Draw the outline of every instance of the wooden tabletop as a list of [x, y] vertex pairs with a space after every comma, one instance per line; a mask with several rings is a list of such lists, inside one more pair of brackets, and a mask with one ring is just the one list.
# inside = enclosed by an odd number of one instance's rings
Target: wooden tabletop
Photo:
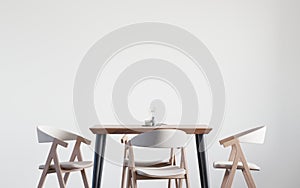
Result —
[[132, 125], [96, 125], [90, 128], [90, 129], [92, 133], [97, 134], [137, 134], [150, 131], [152, 130], [165, 129], [176, 129], [181, 130], [187, 133], [188, 134], [207, 134], [213, 129], [211, 128], [210, 128], [206, 125], [168, 125], [152, 126]]

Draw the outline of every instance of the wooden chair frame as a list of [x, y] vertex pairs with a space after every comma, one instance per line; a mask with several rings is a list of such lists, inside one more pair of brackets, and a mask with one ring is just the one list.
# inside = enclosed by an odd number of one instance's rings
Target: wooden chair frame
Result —
[[248, 130], [238, 134], [228, 137], [219, 141], [222, 146], [227, 147], [231, 146], [231, 152], [228, 160], [233, 162], [231, 167], [230, 169], [226, 169], [225, 172], [221, 186], [221, 188], [230, 188], [232, 185], [235, 173], [238, 168], [238, 163], [241, 162], [243, 166], [241, 169], [246, 182], [248, 187], [251, 188], [256, 188], [256, 186], [253, 178], [250, 172], [250, 168], [249, 167], [245, 156], [243, 152], [240, 144], [241, 142], [256, 143], [263, 143], [264, 139], [264, 134], [262, 139], [254, 139], [254, 141], [246, 141], [246, 139], [241, 138], [261, 129], [266, 127], [263, 126]]
[[[189, 175], [188, 177], [187, 163], [186, 158], [185, 147], [176, 147], [181, 150], [180, 151], [181, 154], [180, 167], [181, 168], [185, 169], [186, 174], [182, 175], [175, 176], [161, 177], [151, 177], [138, 174], [136, 170], [136, 167], [134, 159], [133, 144], [132, 146], [131, 140], [130, 140], [125, 143], [125, 150], [128, 150], [129, 165], [128, 166], [127, 187], [128, 188], [137, 188], [137, 181], [139, 180], [143, 180], [164, 179], [168, 179], [168, 187], [170, 188], [171, 186], [171, 180], [174, 179], [175, 181], [176, 188], [182, 188], [182, 179], [185, 179], [186, 187], [190, 188]], [[169, 163], [175, 165], [175, 155], [174, 148], [171, 148]], [[126, 157], [125, 154], [124, 157]]]
[[[38, 184], [38, 188], [42, 188], [46, 178], [48, 174], [56, 172], [60, 188], [65, 188], [66, 186], [67, 181], [71, 172], [80, 171], [83, 180], [84, 186], [85, 188], [89, 188], [89, 186], [85, 170], [85, 168], [71, 169], [62, 169], [58, 158], [57, 150], [58, 146], [61, 146], [67, 148], [68, 144], [68, 143], [58, 138], [53, 138], [52, 144], [45, 164], [43, 168], [43, 171]], [[80, 149], [81, 142], [82, 143], [89, 145], [91, 144], [91, 141], [78, 135], [74, 135], [76, 136], [76, 141], [70, 158], [69, 162], [74, 162], [77, 157], [78, 162], [79, 161], [83, 161], [82, 155]], [[52, 164], [51, 166], [52, 162], [53, 160], [53, 166]], [[63, 174], [64, 172], [64, 176], [63, 178]]]
[[[129, 139], [128, 139], [127, 135], [124, 135], [121, 139], [121, 143], [125, 144], [124, 145], [124, 152], [122, 172], [121, 188], [125, 188], [125, 184], [128, 186], [126, 186], [127, 188], [130, 186], [131, 176], [128, 163], [125, 162], [125, 159], [128, 159], [129, 152], [129, 148], [127, 144]], [[176, 160], [174, 150], [175, 149], [171, 148], [170, 153], [170, 157], [168, 162], [162, 162], [152, 165], [147, 166], [149, 167], [160, 167], [172, 165], [176, 165]], [[175, 181], [176, 188], [179, 188], [179, 183], [176, 178]], [[169, 179], [168, 184], [168, 188], [171, 188], [171, 180], [173, 179]], [[126, 176], [127, 176], [127, 180], [126, 180]], [[125, 183], [125, 180], [127, 181]], [[127, 185], [126, 183], [127, 182]]]
[[235, 173], [237, 169], [238, 163], [238, 162], [242, 162], [243, 166], [243, 169], [241, 169], [243, 173], [244, 177], [249, 188], [255, 188], [256, 186], [251, 174], [250, 171], [249, 167], [244, 154], [243, 153], [240, 144], [240, 142], [236, 139], [232, 140], [229, 143], [232, 149], [229, 157], [229, 161], [233, 161], [232, 168], [230, 169], [226, 169], [225, 172], [221, 187], [224, 188], [230, 188], [232, 185]]

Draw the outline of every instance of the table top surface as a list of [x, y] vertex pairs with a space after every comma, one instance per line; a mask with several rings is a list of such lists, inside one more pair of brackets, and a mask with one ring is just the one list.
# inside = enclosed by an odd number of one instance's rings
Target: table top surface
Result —
[[196, 125], [167, 125], [153, 126], [133, 125], [96, 125], [90, 128], [91, 132], [95, 134], [137, 134], [150, 131], [152, 130], [167, 129], [174, 129], [181, 130], [187, 133], [188, 134], [207, 134], [213, 129], [203, 124], [198, 124]]

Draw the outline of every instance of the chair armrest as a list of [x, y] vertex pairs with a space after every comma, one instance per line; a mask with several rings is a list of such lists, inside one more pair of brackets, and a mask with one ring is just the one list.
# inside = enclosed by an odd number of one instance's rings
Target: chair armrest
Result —
[[77, 137], [77, 141], [79, 141], [88, 145], [92, 144], [90, 143], [92, 142], [88, 139], [78, 135]]
[[55, 138], [54, 137], [53, 143], [63, 146], [63, 147], [67, 147], [68, 145], [68, 143], [62, 140]]
[[234, 137], [236, 136], [231, 136], [226, 138], [225, 138], [219, 141], [219, 143], [225, 147], [231, 146], [232, 145], [238, 142], [238, 138]]
[[121, 143], [123, 143], [127, 144], [128, 140], [129, 140], [127, 135], [125, 134], [121, 139]]

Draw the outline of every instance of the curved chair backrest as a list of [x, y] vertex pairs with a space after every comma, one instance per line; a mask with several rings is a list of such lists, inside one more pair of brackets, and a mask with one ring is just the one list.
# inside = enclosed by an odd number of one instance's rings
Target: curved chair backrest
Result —
[[144, 147], [161, 148], [178, 148], [183, 147], [186, 143], [187, 139], [187, 135], [184, 131], [172, 129], [166, 129], [162, 130], [155, 130], [148, 132], [143, 133], [138, 135], [131, 139], [130, 143], [134, 146]]
[[38, 126], [37, 129], [38, 141], [39, 143], [52, 142], [56, 139], [64, 141], [69, 140], [76, 140], [78, 136], [78, 135], [75, 134], [67, 131], [51, 127], [45, 126]]
[[265, 139], [266, 130], [266, 126], [262, 126], [258, 127], [242, 132], [235, 135], [234, 136], [236, 139], [237, 137], [239, 141], [243, 143], [250, 143], [263, 144]]
[[263, 144], [265, 141], [266, 132], [267, 128], [266, 126], [260, 126], [246, 131], [239, 134], [239, 141], [245, 143]]

